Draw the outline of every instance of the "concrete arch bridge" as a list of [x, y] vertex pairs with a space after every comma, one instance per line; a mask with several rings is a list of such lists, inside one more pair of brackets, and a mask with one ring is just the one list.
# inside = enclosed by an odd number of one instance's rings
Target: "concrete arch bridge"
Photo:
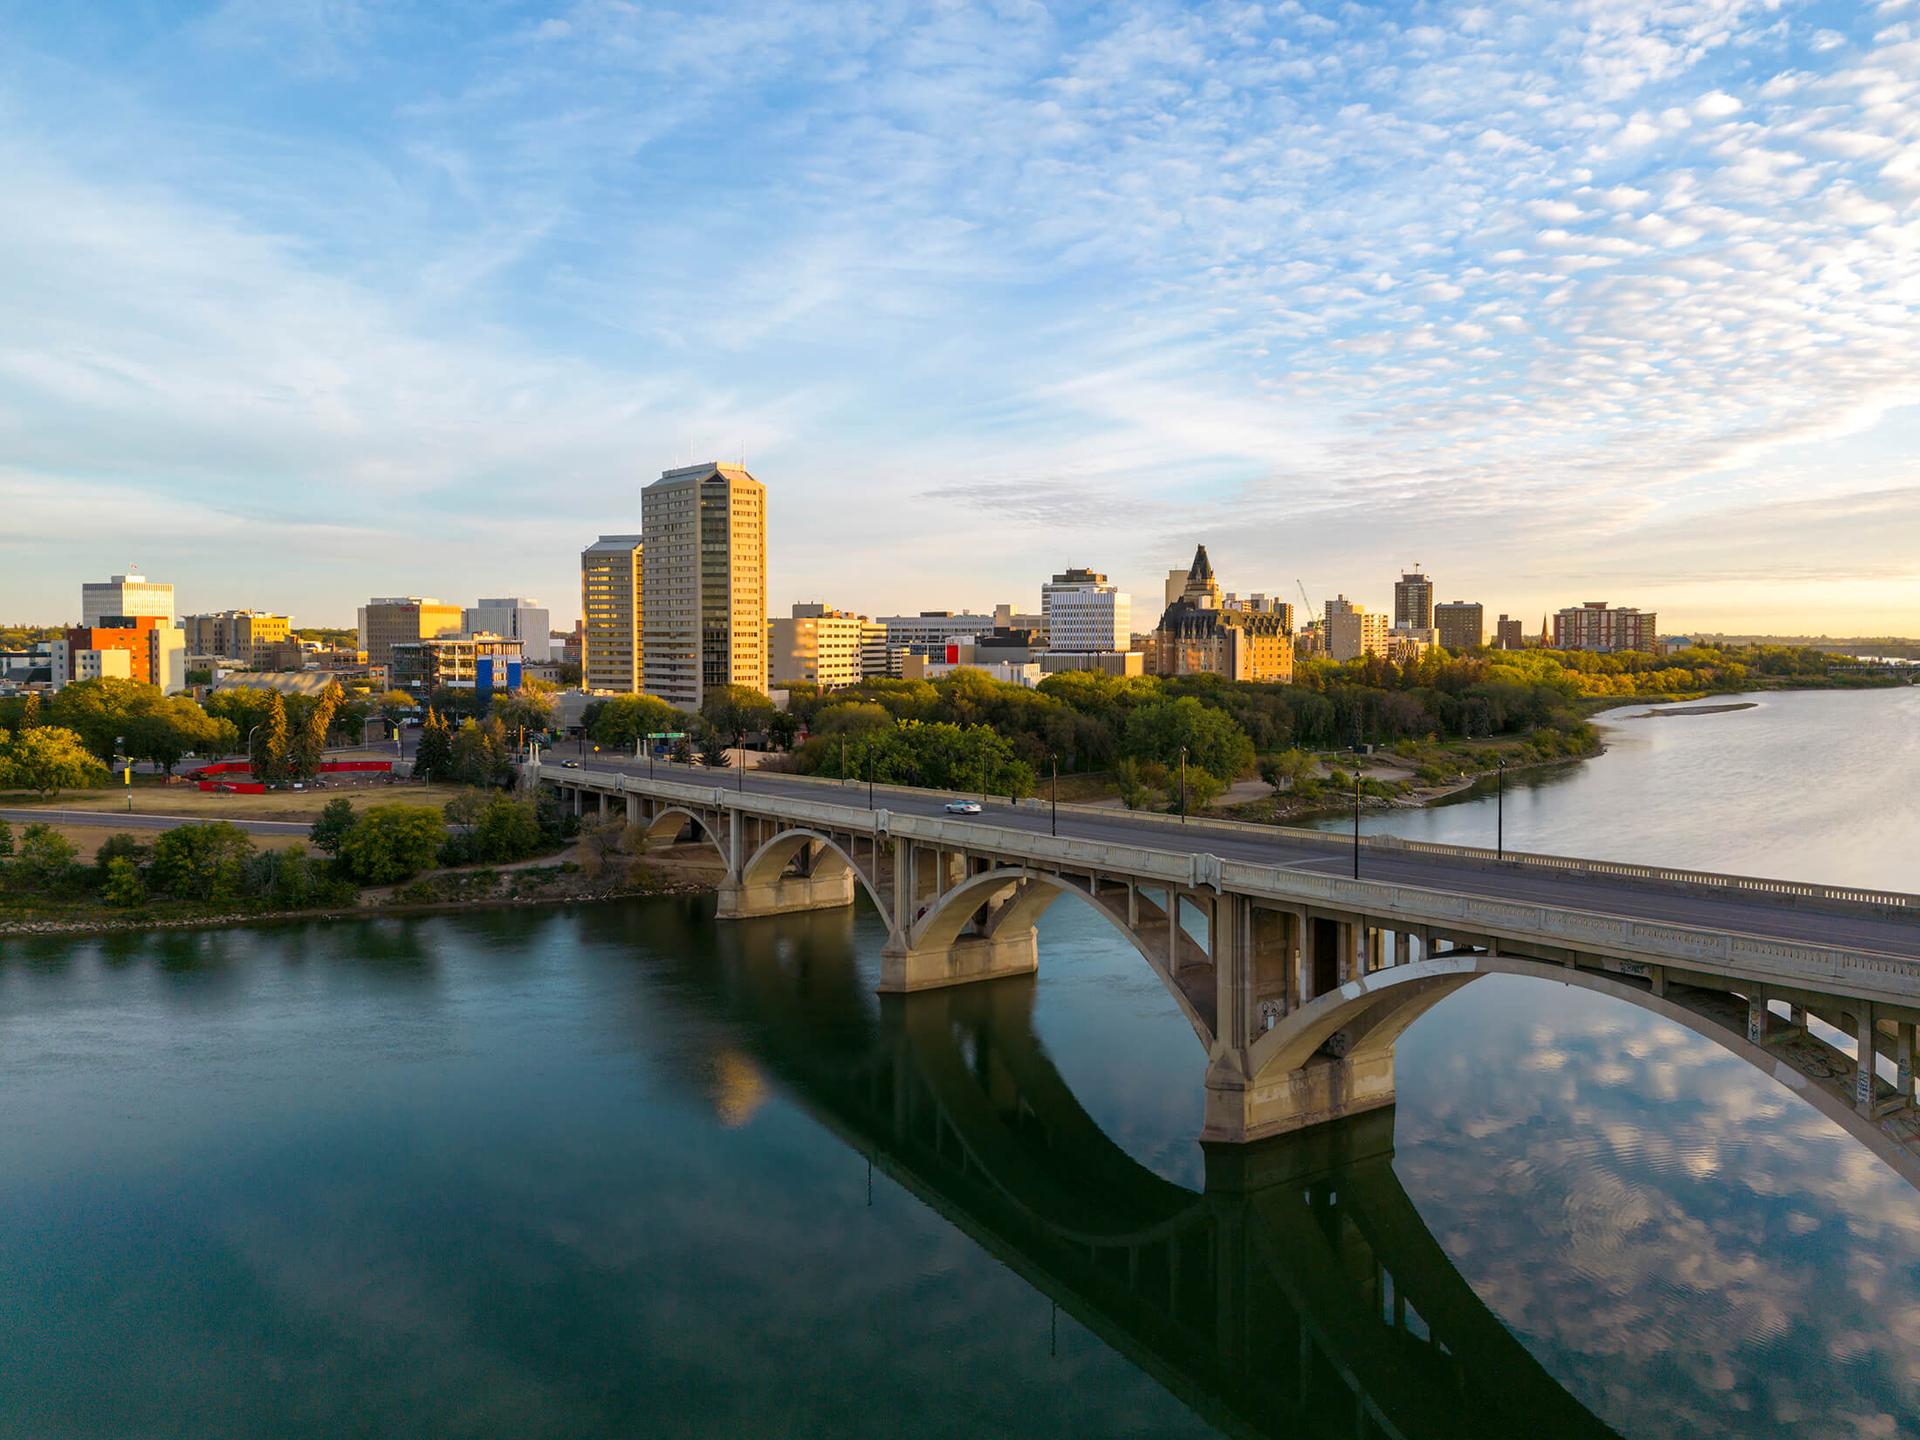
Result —
[[725, 864], [717, 915], [728, 921], [847, 906], [864, 893], [887, 926], [880, 989], [903, 994], [1033, 972], [1039, 963], [1036, 919], [1066, 896], [1100, 914], [1168, 989], [1207, 1054], [1204, 1140], [1238, 1144], [1352, 1115], [1392, 1102], [1394, 1041], [1425, 1010], [1484, 973], [1527, 975], [1621, 997], [1706, 1035], [1793, 1088], [1920, 1186], [1920, 1123], [1912, 1077], [1920, 1003], [1920, 898], [1914, 895], [1376, 840], [1356, 844], [1308, 832], [1068, 807], [996, 804], [978, 818], [946, 816], [941, 793], [867, 790], [789, 776], [758, 776], [738, 789], [625, 772], [527, 763], [522, 782], [557, 786], [578, 807], [623, 812], [656, 845], [711, 845]]

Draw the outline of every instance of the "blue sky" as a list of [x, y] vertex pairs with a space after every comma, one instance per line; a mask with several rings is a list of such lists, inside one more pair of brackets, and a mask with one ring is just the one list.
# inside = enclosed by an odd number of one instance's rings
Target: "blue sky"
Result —
[[67, 619], [82, 581], [137, 563], [194, 609], [247, 605], [343, 624], [368, 593], [536, 594], [563, 620], [577, 609], [577, 550], [599, 533], [637, 529], [639, 487], [671, 464], [741, 457], [770, 488], [772, 608], [810, 597], [869, 611], [1025, 603], [1067, 562], [1103, 567], [1155, 607], [1161, 575], [1206, 541], [1227, 587], [1388, 601], [1396, 568], [1418, 559], [1446, 592], [1526, 616], [1589, 597], [1659, 607], [1668, 627], [1920, 631], [1920, 0], [1820, 6], [1780, 0], [1606, 0], [1470, 5], [915, 5], [379, 4], [342, 0], [53, 6], [0, 2], [0, 619]]

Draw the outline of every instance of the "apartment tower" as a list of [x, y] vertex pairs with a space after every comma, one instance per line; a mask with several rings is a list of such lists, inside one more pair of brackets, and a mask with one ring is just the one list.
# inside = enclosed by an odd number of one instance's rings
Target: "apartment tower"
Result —
[[1394, 587], [1394, 607], [1393, 626], [1418, 630], [1430, 630], [1434, 628], [1434, 592], [1432, 579], [1421, 571], [1404, 572]]
[[637, 694], [642, 686], [643, 548], [641, 535], [605, 535], [581, 552], [581, 685], [586, 690]]
[[768, 688], [765, 488], [742, 467], [708, 463], [666, 471], [642, 492], [645, 611], [642, 649], [645, 691], [681, 708], [697, 711], [708, 689], [733, 684], [764, 693]]

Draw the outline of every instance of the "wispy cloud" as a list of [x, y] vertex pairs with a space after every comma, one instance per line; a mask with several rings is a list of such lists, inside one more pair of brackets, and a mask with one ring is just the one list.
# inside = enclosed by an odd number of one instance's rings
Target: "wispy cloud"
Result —
[[[1891, 578], [1877, 600], [1811, 580], [1769, 591], [1797, 537], [1751, 527], [1802, 499], [1910, 485], [1920, 310], [1920, 51], [1911, 16], [1742, 0], [1436, 6], [1417, 27], [1361, 7], [1144, 5], [1117, 12], [779, 4], [681, 9], [585, 0], [490, 28], [336, 3], [228, 5], [197, 25], [142, 34], [142, 70], [51, 32], [16, 37], [40, 63], [0, 71], [0, 145], [16, 183], [0, 249], [22, 297], [0, 342], [0, 434], [22, 475], [131, 485], [180, 505], [243, 495], [292, 520], [323, 499], [347, 524], [477, 542], [566, 609], [573, 536], [631, 526], [648, 475], [695, 454], [744, 455], [774, 488], [774, 602], [811, 594], [886, 610], [921, 598], [931, 534], [988, 599], [1021, 597], [1058, 558], [1060, 527], [1145, 593], [1203, 530], [1238, 589], [1275, 588], [1296, 573], [1365, 597], [1409, 554], [1501, 610], [1555, 603], [1601, 533], [1619, 592], [1701, 606], [1670, 586], [1672, 526], [1748, 525], [1742, 563], [1720, 566], [1719, 604], [1813, 607], [1828, 628], [1915, 628], [1920, 588]], [[345, 611], [355, 590], [398, 583], [351, 564], [278, 595], [199, 597]], [[0, 582], [5, 606], [50, 611], [86, 557], [65, 549]], [[1876, 574], [1920, 548], [1907, 511], [1858, 542]], [[421, 587], [470, 590], [470, 557], [413, 547]], [[849, 527], [873, 550], [851, 594], [842, 559]], [[149, 77], [171, 70], [205, 82], [187, 92]], [[138, 538], [106, 519], [115, 554]]]

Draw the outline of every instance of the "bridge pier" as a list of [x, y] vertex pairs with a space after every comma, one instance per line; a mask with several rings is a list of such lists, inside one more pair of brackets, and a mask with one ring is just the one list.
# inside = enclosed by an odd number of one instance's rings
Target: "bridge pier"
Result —
[[882, 949], [879, 989], [882, 993], [905, 993], [1033, 973], [1038, 969], [1037, 930], [1031, 926], [1005, 933], [963, 935], [948, 944], [914, 947], [895, 936]]
[[852, 870], [842, 867], [806, 875], [783, 874], [770, 880], [745, 880], [730, 874], [718, 889], [716, 919], [747, 919], [853, 905], [855, 882]]

